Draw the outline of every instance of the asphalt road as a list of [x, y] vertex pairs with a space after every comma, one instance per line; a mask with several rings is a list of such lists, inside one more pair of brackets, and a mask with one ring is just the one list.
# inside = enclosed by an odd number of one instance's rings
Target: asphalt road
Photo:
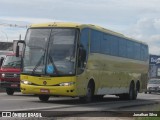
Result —
[[10, 111], [14, 112], [19, 111], [42, 111], [43, 115], [51, 117], [52, 116], [58, 116], [62, 117], [67, 116], [75, 116], [75, 114], [78, 116], [105, 116], [110, 116], [119, 114], [124, 112], [125, 111], [136, 111], [159, 111], [160, 109], [160, 94], [144, 94], [142, 93], [138, 94], [138, 96], [137, 100], [129, 101], [119, 100], [118, 97], [114, 96], [105, 96], [103, 100], [97, 102], [93, 102], [88, 104], [83, 104], [79, 102], [78, 98], [58, 97], [51, 97], [48, 102], [41, 102], [37, 96], [31, 95], [24, 95], [20, 93], [16, 92], [13, 96], [9, 96], [5, 93], [0, 93], [0, 111]]

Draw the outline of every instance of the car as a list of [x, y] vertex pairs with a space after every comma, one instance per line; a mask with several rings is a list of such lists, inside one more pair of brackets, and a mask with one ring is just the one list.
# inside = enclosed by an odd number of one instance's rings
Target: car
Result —
[[150, 93], [155, 92], [160, 92], [160, 79], [154, 78], [153, 78], [149, 80], [147, 84], [147, 91], [145, 91], [146, 95], [148, 91], [149, 95]]
[[16, 58], [15, 53], [9, 53], [11, 54], [7, 54], [3, 59], [1, 58], [0, 74], [0, 87], [6, 90], [6, 93], [9, 95], [13, 95], [15, 91], [20, 91], [20, 80], [21, 64], [21, 57], [17, 57]]

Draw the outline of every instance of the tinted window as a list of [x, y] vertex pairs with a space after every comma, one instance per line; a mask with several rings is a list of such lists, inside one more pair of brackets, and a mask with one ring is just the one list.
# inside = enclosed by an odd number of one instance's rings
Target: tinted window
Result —
[[141, 47], [140, 43], [136, 43], [135, 41], [134, 46], [134, 53], [135, 51], [134, 57], [135, 59], [140, 60], [141, 54], [140, 55], [141, 51], [140, 53], [141, 48], [139, 47]]
[[109, 35], [105, 34], [104, 33], [103, 39], [101, 41], [101, 53], [106, 54], [110, 54], [111, 52], [110, 53], [111, 47], [111, 40], [109, 39]]
[[127, 57], [130, 58], [134, 58], [134, 49], [133, 42], [131, 41], [127, 41]]
[[101, 43], [100, 45], [102, 37], [102, 33], [94, 30], [91, 30], [91, 47], [90, 45], [91, 49], [90, 47], [91, 51], [92, 52], [96, 52], [94, 53], [98, 52], [96, 53], [100, 52], [100, 51]]
[[111, 55], [118, 56], [118, 47], [119, 49], [118, 42], [118, 38], [114, 36], [110, 35], [110, 37], [109, 37], [111, 41]]
[[127, 43], [125, 39], [121, 38], [119, 38], [119, 56], [124, 57], [126, 57], [126, 43]]

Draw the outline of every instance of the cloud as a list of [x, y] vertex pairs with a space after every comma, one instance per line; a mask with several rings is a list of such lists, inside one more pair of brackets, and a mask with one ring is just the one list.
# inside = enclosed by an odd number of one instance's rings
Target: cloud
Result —
[[[100, 0], [82, 0], [84, 1], [76, 0], [68, 0], [70, 1], [64, 0], [26, 0], [28, 1], [16, 0], [13, 1], [9, 0], [1, 0], [0, 9], [0, 22], [4, 22], [23, 25], [28, 25], [32, 23], [37, 23], [57, 21], [64, 21], [94, 24], [119, 32], [134, 38], [149, 43], [150, 53], [155, 54], [159, 54], [159, 49], [160, 17], [160, 6], [159, 8], [160, 1], [158, 0]], [[11, 35], [16, 36], [18, 33], [11, 32], [11, 30], [4, 28], [0, 29], [7, 33], [9, 39], [13, 39]], [[19, 29], [19, 33], [24, 33], [25, 30]]]
[[131, 37], [142, 41], [147, 43], [149, 46], [149, 52], [152, 54], [160, 54], [160, 33], [159, 35], [160, 31], [160, 18], [150, 19], [152, 18], [141, 18], [143, 19], [139, 19], [136, 24], [132, 25], [132, 27], [128, 28], [129, 29], [125, 31], [126, 35]]

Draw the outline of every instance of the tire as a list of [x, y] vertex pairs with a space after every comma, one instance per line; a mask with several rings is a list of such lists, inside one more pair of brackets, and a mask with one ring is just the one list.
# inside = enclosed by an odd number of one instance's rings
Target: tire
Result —
[[[121, 100], [133, 100], [137, 98], [137, 93], [135, 92], [134, 85], [132, 82], [130, 85], [129, 92], [130, 93], [125, 94], [127, 93], [123, 94], [120, 94], [119, 97]], [[136, 91], [138, 92], [137, 89]]]
[[127, 100], [134, 100], [135, 94], [134, 84], [132, 82], [130, 85], [129, 93], [127, 95]]
[[136, 87], [134, 90], [133, 100], [136, 100], [137, 99], [138, 91]]
[[39, 95], [39, 100], [44, 102], [48, 101], [48, 100], [50, 96], [48, 95]]
[[10, 88], [6, 88], [6, 93], [9, 95], [13, 95], [14, 94], [14, 90]]
[[89, 83], [87, 89], [87, 91], [86, 96], [82, 97], [79, 97], [79, 100], [84, 103], [88, 103], [92, 102], [93, 98], [94, 91], [93, 86], [91, 83]]

